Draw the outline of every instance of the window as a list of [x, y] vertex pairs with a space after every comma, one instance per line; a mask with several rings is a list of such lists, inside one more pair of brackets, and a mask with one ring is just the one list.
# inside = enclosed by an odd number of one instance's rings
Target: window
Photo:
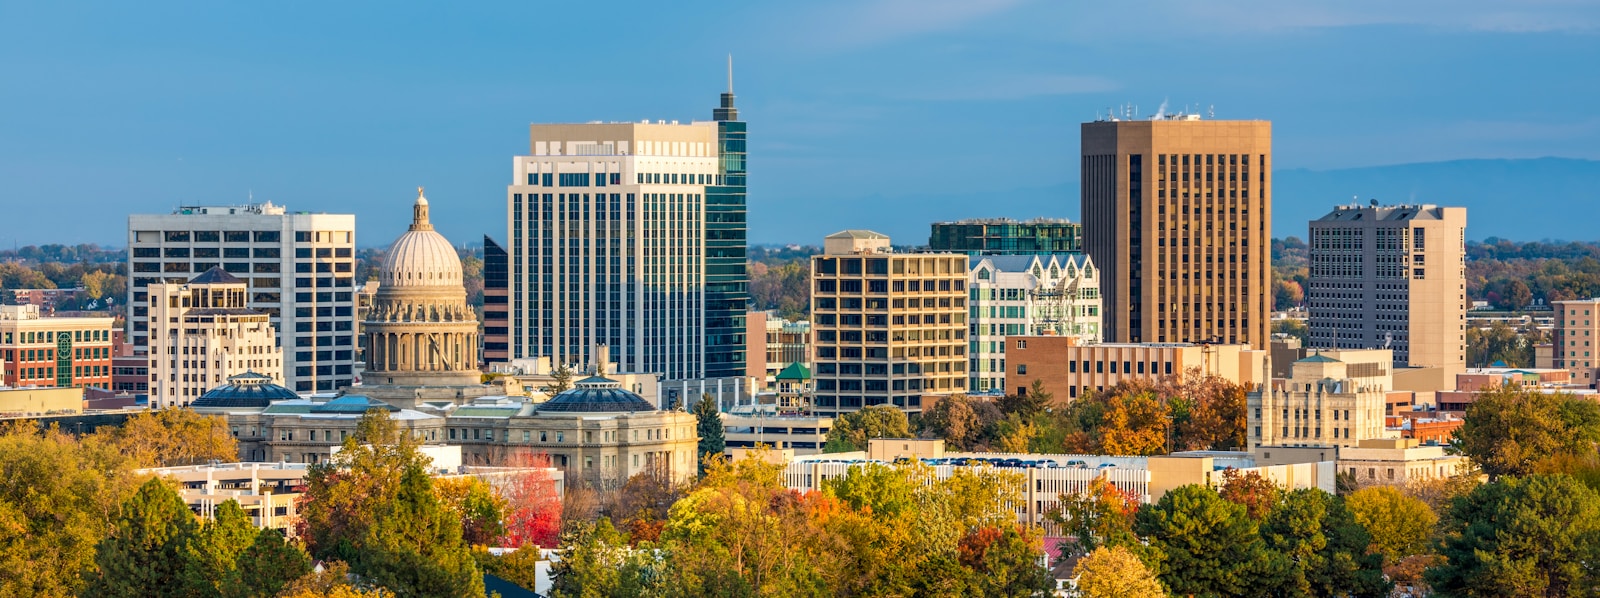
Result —
[[1022, 375], [1027, 374], [1027, 369], [1026, 364], [1017, 364], [1017, 374]]
[[1027, 349], [1027, 341], [1024, 339], [1018, 339], [1016, 342], [1016, 349]]

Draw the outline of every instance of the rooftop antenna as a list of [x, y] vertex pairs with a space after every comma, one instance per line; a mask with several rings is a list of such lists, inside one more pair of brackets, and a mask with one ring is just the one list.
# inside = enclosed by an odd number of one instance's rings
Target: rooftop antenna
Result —
[[1214, 104], [1208, 107], [1208, 119], [1215, 119]]

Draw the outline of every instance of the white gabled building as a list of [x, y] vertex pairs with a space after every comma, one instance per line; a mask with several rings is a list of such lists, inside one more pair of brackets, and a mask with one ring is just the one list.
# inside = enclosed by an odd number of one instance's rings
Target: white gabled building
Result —
[[228, 381], [231, 377], [249, 372], [273, 384], [283, 384], [283, 353], [268, 314], [248, 307], [246, 282], [214, 267], [184, 284], [155, 283], [149, 286], [147, 306], [151, 322], [149, 341], [149, 403], [152, 409], [186, 406], [211, 389]]
[[969, 354], [971, 362], [969, 389], [974, 392], [1006, 390], [1006, 336], [1053, 335], [1076, 337], [1083, 343], [1096, 343], [1100, 341], [1102, 309], [1099, 272], [1086, 254], [1039, 254], [1035, 255], [1000, 255], [975, 257], [969, 268]]

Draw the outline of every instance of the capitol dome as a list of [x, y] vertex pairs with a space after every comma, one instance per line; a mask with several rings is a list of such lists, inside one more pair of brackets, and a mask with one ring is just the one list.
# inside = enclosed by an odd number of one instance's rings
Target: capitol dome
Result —
[[298, 399], [298, 395], [286, 388], [272, 383], [272, 377], [251, 371], [229, 377], [227, 384], [210, 390], [189, 404], [190, 408], [264, 408], [276, 401]]
[[428, 202], [419, 186], [414, 210], [414, 220], [408, 231], [395, 240], [390, 248], [379, 275], [380, 287], [462, 287], [464, 283], [461, 262], [455, 249], [448, 240], [434, 230], [428, 218]]
[[567, 412], [590, 413], [615, 412], [647, 412], [656, 411], [655, 407], [637, 394], [622, 388], [621, 383], [598, 374], [575, 383], [574, 388], [560, 393], [535, 408], [540, 412]]

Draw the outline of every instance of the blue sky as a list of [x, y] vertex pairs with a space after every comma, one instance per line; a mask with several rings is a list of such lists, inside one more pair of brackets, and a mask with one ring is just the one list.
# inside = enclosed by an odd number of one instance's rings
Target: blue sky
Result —
[[1548, 1], [1151, 2], [1140, 5], [1046, 1], [875, 0], [786, 2], [497, 3], [79, 3], [2, 1], [0, 21], [0, 243], [125, 242], [126, 213], [166, 211], [176, 205], [270, 200], [300, 210], [356, 213], [361, 246], [383, 244], [402, 230], [416, 186], [427, 186], [441, 230], [457, 244], [504, 233], [505, 186], [530, 122], [707, 118], [725, 84], [724, 56], [734, 54], [739, 105], [751, 131], [751, 238], [753, 242], [810, 242], [841, 228], [877, 228], [898, 236], [924, 234], [929, 219], [987, 215], [1077, 217], [1077, 125], [1114, 105], [1214, 107], [1216, 117], [1274, 120], [1277, 167], [1323, 169], [1468, 158], [1561, 156], [1600, 160], [1595, 57], [1600, 55], [1600, 8], [1594, 2]]

